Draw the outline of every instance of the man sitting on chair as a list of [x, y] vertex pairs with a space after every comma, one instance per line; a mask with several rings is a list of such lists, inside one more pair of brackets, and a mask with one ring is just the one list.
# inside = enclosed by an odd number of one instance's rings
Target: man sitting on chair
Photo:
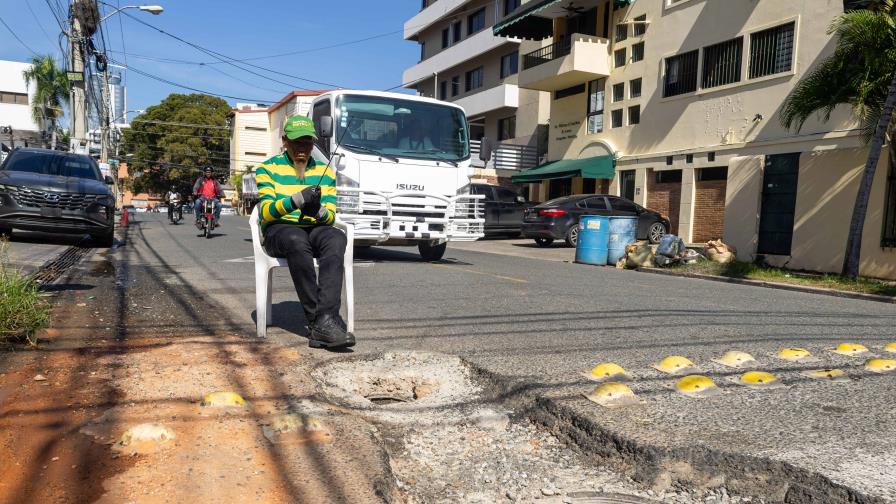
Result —
[[[287, 260], [289, 270], [311, 331], [309, 346], [316, 348], [351, 347], [356, 342], [339, 313], [344, 272], [344, 256], [347, 240], [343, 232], [333, 227], [336, 217], [336, 195], [334, 171], [310, 156], [317, 136], [312, 122], [308, 117], [292, 116], [284, 124], [282, 139], [285, 152], [266, 161], [256, 168], [255, 175], [259, 198], [259, 218], [262, 225], [263, 246], [269, 255]], [[314, 257], [318, 257], [319, 275], [315, 274]]]

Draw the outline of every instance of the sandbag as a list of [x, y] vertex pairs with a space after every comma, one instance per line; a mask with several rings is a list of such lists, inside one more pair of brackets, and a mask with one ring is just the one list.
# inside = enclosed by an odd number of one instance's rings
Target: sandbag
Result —
[[650, 246], [647, 242], [637, 242], [626, 246], [626, 265], [633, 268], [644, 267], [654, 267], [654, 253]]
[[664, 256], [670, 258], [678, 258], [686, 249], [685, 245], [682, 239], [676, 235], [666, 234], [661, 239], [658, 247], [656, 253], [657, 256]]
[[705, 249], [705, 254], [707, 258], [715, 262], [723, 263], [728, 263], [734, 261], [736, 258], [736, 250], [735, 248], [724, 243], [720, 240], [711, 240], [707, 242]]

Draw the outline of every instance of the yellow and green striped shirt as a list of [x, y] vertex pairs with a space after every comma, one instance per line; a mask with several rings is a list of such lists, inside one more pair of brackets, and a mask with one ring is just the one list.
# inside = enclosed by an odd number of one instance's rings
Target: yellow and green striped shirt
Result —
[[[295, 168], [287, 155], [284, 153], [267, 160], [256, 168], [255, 175], [259, 198], [259, 217], [263, 229], [274, 223], [286, 223], [306, 227], [321, 225], [332, 225], [336, 217], [336, 198], [335, 175], [331, 168], [310, 158], [302, 178], [297, 177]], [[325, 220], [319, 221], [313, 216], [302, 215], [301, 211], [294, 207], [291, 196], [309, 186], [317, 185], [320, 181], [322, 207], [328, 211]]]

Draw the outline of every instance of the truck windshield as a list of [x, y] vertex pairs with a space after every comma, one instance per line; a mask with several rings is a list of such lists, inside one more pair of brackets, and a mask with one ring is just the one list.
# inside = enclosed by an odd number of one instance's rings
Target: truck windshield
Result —
[[359, 95], [343, 95], [337, 100], [336, 139], [342, 139], [341, 145], [347, 149], [362, 153], [372, 153], [392, 158], [397, 157], [456, 162], [469, 157], [469, 146], [466, 122], [463, 112], [455, 107], [393, 98]]

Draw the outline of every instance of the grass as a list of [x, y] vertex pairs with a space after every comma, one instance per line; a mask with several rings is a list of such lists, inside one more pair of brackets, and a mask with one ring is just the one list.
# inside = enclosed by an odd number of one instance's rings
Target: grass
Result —
[[868, 278], [860, 278], [854, 281], [839, 275], [801, 272], [746, 262], [735, 262], [723, 264], [701, 259], [697, 264], [672, 266], [671, 269], [683, 272], [725, 277], [782, 283], [844, 291], [889, 296], [896, 296], [896, 283]]
[[8, 245], [5, 240], [0, 239], [0, 343], [25, 340], [32, 345], [37, 345], [36, 333], [49, 324], [50, 305], [41, 295], [34, 281], [17, 270], [13, 269], [9, 266], [7, 251]]

